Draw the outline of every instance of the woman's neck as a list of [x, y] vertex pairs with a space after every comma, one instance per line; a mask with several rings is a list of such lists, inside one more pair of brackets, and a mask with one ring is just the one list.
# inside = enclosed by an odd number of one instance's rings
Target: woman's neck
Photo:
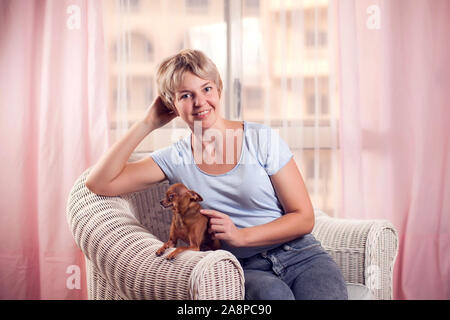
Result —
[[235, 130], [242, 129], [242, 122], [239, 122], [221, 119], [220, 123], [217, 121], [209, 128], [201, 128], [201, 122], [199, 126], [195, 125], [194, 128], [191, 141], [192, 149], [195, 158], [198, 159], [206, 157], [210, 158], [221, 159], [225, 158], [225, 151], [227, 150], [227, 146], [233, 146], [231, 150], [235, 150], [235, 144], [237, 143], [236, 138], [240, 133]]

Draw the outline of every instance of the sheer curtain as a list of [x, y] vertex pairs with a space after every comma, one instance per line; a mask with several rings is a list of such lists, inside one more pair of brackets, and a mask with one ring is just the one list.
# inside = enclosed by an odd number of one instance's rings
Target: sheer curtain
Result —
[[339, 45], [342, 112], [341, 144], [343, 171], [343, 216], [350, 218], [382, 218], [391, 220], [399, 231], [400, 245], [394, 275], [394, 299], [450, 299], [450, 183], [450, 147], [449, 142], [450, 102], [450, 2], [445, 0], [426, 1], [422, 0], [409, 1], [403, 0], [390, 1], [340, 0], [338, 4]]
[[84, 299], [87, 295], [84, 270], [84, 259], [73, 238], [66, 220], [66, 208], [69, 192], [78, 176], [96, 161], [105, 150], [108, 144], [107, 118], [105, 96], [103, 32], [101, 22], [101, 11], [97, 1], [83, 0], [61, 1], [29, 1], [1, 0], [0, 5], [0, 164], [0, 238], [0, 299]]
[[[340, 210], [340, 168], [338, 135], [339, 117], [339, 106], [335, 48], [336, 26], [333, 1], [323, 0], [318, 1], [208, 0], [149, 1], [139, 0], [104, 0], [105, 31], [108, 45], [110, 85], [111, 131], [115, 139], [123, 135], [127, 128], [142, 115], [156, 95], [155, 76], [158, 62], [184, 48], [192, 48], [204, 51], [218, 66], [224, 83], [223, 110], [225, 118], [264, 123], [277, 130], [289, 144], [305, 180], [314, 205], [332, 215], [338, 215]], [[138, 148], [138, 152], [145, 154], [174, 142], [188, 132], [181, 119], [177, 119], [146, 138]]]
[[254, 1], [243, 1], [242, 20], [242, 75], [240, 79], [242, 83], [242, 111], [240, 115], [244, 120], [262, 122], [277, 130], [288, 143], [305, 181], [314, 207], [336, 216], [340, 215], [340, 172], [338, 131], [339, 119], [339, 106], [335, 46], [336, 46], [335, 9], [335, 2], [326, 0], [316, 1], [297, 0], [299, 1], [259, 1], [257, 9]]
[[[157, 67], [162, 60], [184, 48], [194, 48], [202, 50], [213, 59], [223, 76], [226, 75], [227, 49], [226, 29], [224, 9], [224, 0], [211, 1], [179, 0], [175, 1], [113, 0], [102, 0], [108, 61], [109, 88], [108, 103], [111, 116], [110, 130], [113, 141], [119, 139], [133, 123], [142, 117], [145, 111], [151, 104], [157, 93], [155, 78]], [[187, 128], [181, 119], [176, 119], [166, 126], [154, 132], [143, 141], [132, 158], [139, 158], [149, 152], [173, 143], [187, 133]]]

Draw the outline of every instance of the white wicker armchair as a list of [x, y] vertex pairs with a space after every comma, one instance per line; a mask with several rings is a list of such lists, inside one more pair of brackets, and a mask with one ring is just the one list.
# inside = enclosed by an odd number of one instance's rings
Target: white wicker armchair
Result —
[[[244, 280], [242, 268], [236, 258], [229, 252], [222, 250], [203, 252], [186, 251], [172, 261], [154, 255], [156, 251], [168, 237], [171, 218], [171, 210], [160, 208], [159, 202], [168, 186], [167, 181], [157, 184], [146, 190], [118, 197], [109, 197], [99, 196], [89, 191], [85, 185], [88, 169], [79, 178], [71, 191], [67, 207], [67, 219], [77, 244], [86, 257], [88, 295], [88, 299], [244, 299]], [[397, 234], [390, 222], [377, 220], [371, 221], [337, 219], [327, 217], [324, 213], [316, 212], [316, 223], [313, 233], [340, 266], [347, 282], [365, 284], [377, 299], [392, 299], [392, 280], [393, 266], [397, 251]]]

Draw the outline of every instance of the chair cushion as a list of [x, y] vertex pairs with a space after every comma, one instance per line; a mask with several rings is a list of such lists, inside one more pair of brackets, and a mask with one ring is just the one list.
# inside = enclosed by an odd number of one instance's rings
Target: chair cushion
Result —
[[347, 283], [348, 299], [351, 300], [374, 300], [374, 297], [369, 288], [361, 284], [351, 283]]

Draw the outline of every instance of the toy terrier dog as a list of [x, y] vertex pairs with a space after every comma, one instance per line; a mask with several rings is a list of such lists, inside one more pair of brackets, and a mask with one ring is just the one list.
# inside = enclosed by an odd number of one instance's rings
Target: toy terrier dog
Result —
[[173, 259], [182, 252], [188, 250], [200, 251], [201, 250], [215, 250], [220, 248], [220, 240], [213, 240], [208, 232], [208, 218], [200, 213], [201, 207], [199, 202], [203, 201], [202, 197], [196, 192], [187, 188], [183, 183], [176, 183], [168, 188], [165, 198], [159, 202], [165, 208], [171, 207], [173, 213], [170, 231], [169, 239], [156, 253], [157, 256], [162, 255], [167, 248], [175, 247], [179, 238], [189, 245], [188, 247], [178, 247], [167, 256], [169, 260]]

